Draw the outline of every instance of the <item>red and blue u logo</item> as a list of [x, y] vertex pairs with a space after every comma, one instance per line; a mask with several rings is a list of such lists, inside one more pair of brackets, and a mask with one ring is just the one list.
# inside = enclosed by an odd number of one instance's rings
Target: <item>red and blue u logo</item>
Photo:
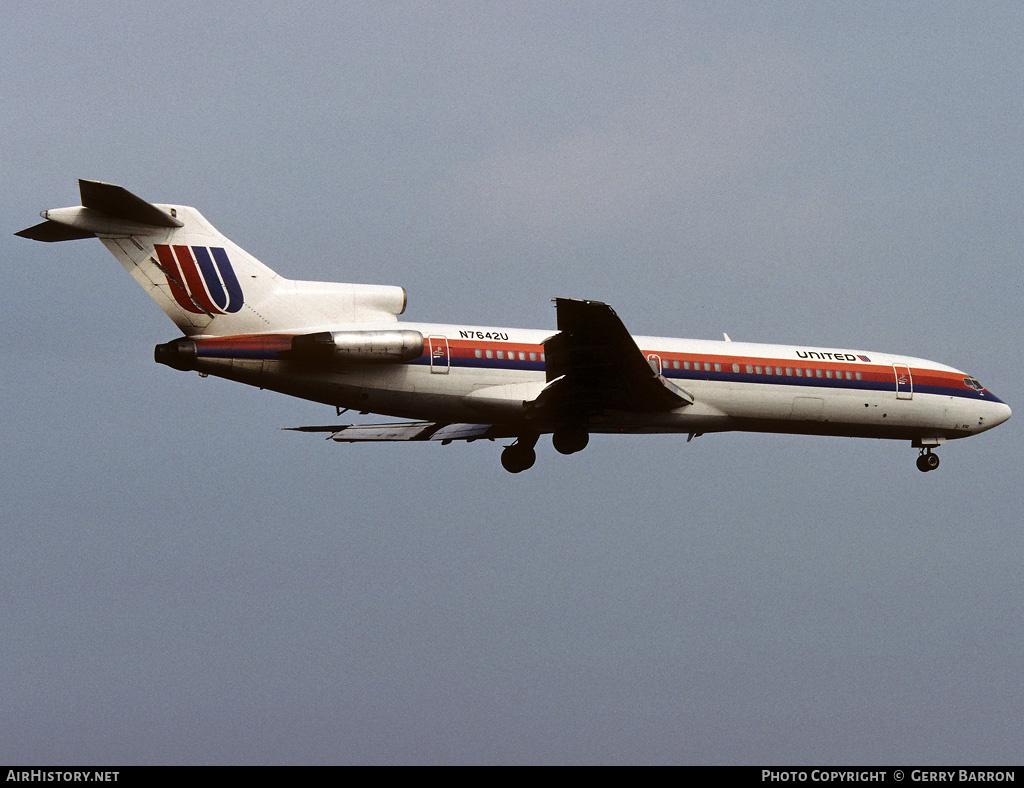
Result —
[[154, 248], [174, 299], [184, 310], [197, 314], [205, 313], [212, 316], [238, 312], [244, 303], [242, 291], [235, 273], [224, 248], [195, 246], [157, 244]]

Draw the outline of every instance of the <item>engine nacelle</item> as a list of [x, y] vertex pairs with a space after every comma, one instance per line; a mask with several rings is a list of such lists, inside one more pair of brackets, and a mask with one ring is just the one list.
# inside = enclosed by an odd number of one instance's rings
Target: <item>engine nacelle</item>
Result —
[[315, 361], [331, 361], [335, 363], [400, 363], [415, 360], [423, 354], [424, 338], [420, 332], [409, 330], [380, 330], [376, 331], [346, 331], [324, 332], [295, 336], [292, 340], [292, 354], [294, 358]]

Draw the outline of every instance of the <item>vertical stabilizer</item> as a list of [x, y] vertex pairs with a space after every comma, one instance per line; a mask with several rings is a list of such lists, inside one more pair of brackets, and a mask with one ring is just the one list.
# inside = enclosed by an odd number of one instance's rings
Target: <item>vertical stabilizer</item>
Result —
[[87, 180], [80, 181], [82, 206], [42, 211], [45, 221], [16, 234], [22, 237], [49, 242], [97, 237], [186, 336], [218, 336], [327, 329], [351, 323], [393, 321], [405, 308], [405, 291], [398, 287], [295, 281], [282, 277], [221, 234], [193, 207], [149, 203], [119, 186]]

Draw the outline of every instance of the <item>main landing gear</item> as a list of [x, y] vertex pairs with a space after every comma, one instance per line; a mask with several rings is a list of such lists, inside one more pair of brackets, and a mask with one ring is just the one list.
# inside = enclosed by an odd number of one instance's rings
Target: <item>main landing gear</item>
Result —
[[[511, 473], [519, 473], [530, 468], [534, 465], [536, 458], [535, 446], [539, 438], [537, 432], [526, 435], [522, 435], [511, 445], [505, 448], [501, 455], [502, 466]], [[557, 451], [562, 454], [572, 454], [583, 450], [589, 444], [589, 434], [585, 428], [577, 426], [569, 426], [556, 429], [552, 435], [552, 444]]]
[[505, 470], [511, 473], [519, 473], [532, 467], [536, 459], [535, 446], [539, 437], [536, 433], [528, 436], [520, 436], [514, 443], [503, 450], [501, 456], [501, 462]]
[[581, 451], [589, 444], [589, 434], [584, 428], [576, 426], [562, 427], [556, 430], [552, 435], [552, 443], [554, 447], [559, 453], [568, 455]]
[[931, 448], [921, 448], [919, 456], [916, 461], [917, 467], [920, 471], [925, 472], [934, 470], [939, 467], [940, 461], [938, 455], [934, 454]]

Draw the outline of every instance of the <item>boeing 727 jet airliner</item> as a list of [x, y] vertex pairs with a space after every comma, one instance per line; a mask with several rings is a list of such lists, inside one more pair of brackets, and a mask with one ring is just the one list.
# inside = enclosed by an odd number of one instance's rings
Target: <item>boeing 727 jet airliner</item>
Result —
[[402, 322], [407, 293], [399, 287], [286, 280], [223, 236], [193, 207], [151, 204], [116, 185], [81, 180], [81, 206], [42, 211], [44, 221], [16, 235], [46, 242], [98, 237], [185, 335], [155, 347], [155, 361], [177, 369], [196, 371], [334, 406], [416, 421], [297, 428], [327, 434], [336, 441], [402, 441], [511, 440], [500, 456], [504, 468], [515, 474], [534, 465], [536, 442], [548, 433], [556, 450], [566, 455], [584, 449], [592, 433], [678, 433], [693, 436], [732, 430], [907, 440], [918, 450], [917, 468], [929, 472], [940, 465], [934, 449], [946, 441], [986, 431], [1009, 419], [1012, 410], [971, 376], [952, 367], [905, 355], [846, 349], [632, 336], [608, 304], [556, 297], [557, 331]]

